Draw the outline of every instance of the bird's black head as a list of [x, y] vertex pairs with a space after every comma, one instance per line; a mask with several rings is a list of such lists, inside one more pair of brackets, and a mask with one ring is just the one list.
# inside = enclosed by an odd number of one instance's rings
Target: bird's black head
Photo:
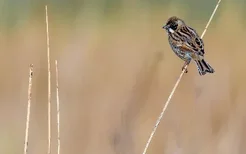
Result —
[[179, 29], [183, 24], [184, 26], [184, 24], [183, 20], [182, 20], [175, 16], [174, 16], [172, 17], [171, 17], [167, 20], [166, 25], [162, 27], [162, 28], [171, 33], [173, 33]]

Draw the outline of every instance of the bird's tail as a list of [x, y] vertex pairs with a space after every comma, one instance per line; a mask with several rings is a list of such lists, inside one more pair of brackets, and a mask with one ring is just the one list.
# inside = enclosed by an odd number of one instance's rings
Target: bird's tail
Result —
[[198, 70], [200, 75], [205, 75], [207, 73], [214, 73], [215, 72], [213, 68], [203, 59], [199, 60], [195, 60]]

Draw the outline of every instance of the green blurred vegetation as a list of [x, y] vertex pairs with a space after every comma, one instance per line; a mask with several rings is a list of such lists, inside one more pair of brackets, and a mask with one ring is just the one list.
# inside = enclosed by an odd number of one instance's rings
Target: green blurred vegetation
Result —
[[[126, 14], [128, 10], [134, 9], [135, 13], [140, 9], [142, 10], [144, 9], [153, 11], [158, 10], [164, 10], [169, 9], [170, 5], [179, 7], [182, 6], [182, 10], [185, 10], [187, 18], [193, 20], [198, 19], [201, 21], [207, 21], [217, 2], [217, 0], [136, 0], [134, 1], [128, 0], [68, 0], [50, 0], [52, 1], [47, 1], [49, 6], [50, 15], [54, 16], [57, 20], [61, 20], [64, 22], [70, 22], [75, 20], [79, 13], [83, 13], [86, 18], [92, 18], [97, 15], [100, 14], [101, 17], [106, 18], [112, 16], [116, 18], [118, 14], [124, 10]], [[22, 24], [27, 20], [31, 18], [43, 19], [44, 11], [44, 6], [46, 3], [46, 1], [34, 0], [1, 0], [0, 3], [1, 13], [0, 15], [1, 27], [5, 28], [10, 29], [17, 27]], [[234, 3], [242, 8], [246, 8], [246, 4], [245, 0], [235, 0]], [[231, 0], [223, 0], [222, 6]], [[216, 20], [218, 15], [213, 19]], [[245, 9], [243, 9], [245, 14], [246, 14]]]

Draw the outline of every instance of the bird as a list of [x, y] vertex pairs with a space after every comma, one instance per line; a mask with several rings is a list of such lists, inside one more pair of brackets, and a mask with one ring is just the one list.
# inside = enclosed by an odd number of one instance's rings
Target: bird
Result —
[[[166, 30], [168, 37], [168, 41], [174, 53], [180, 58], [185, 61], [185, 62], [182, 68], [182, 72], [184, 70], [186, 65], [189, 65], [192, 60], [195, 62], [200, 76], [202, 76], [206, 74], [207, 73], [214, 73], [215, 71], [210, 65], [210, 64], [205, 61], [204, 57], [205, 53], [204, 48], [204, 43], [195, 30], [189, 26], [181, 19], [176, 16], [169, 17], [166, 23], [162, 28]], [[188, 73], [188, 70], [186, 68], [185, 73]]]

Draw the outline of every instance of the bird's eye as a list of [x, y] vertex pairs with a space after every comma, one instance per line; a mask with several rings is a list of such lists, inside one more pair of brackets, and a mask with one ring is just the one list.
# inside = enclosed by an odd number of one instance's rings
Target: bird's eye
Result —
[[178, 24], [176, 23], [172, 23], [170, 26], [171, 29], [176, 30], [178, 26]]

